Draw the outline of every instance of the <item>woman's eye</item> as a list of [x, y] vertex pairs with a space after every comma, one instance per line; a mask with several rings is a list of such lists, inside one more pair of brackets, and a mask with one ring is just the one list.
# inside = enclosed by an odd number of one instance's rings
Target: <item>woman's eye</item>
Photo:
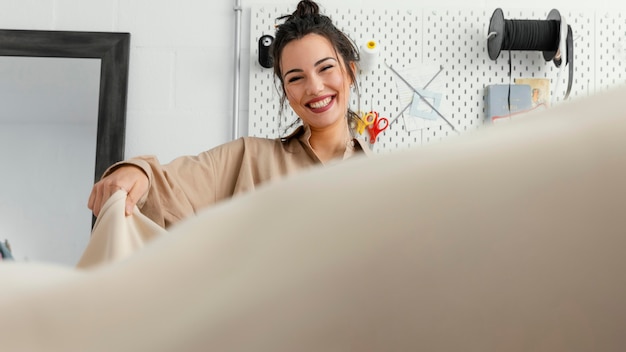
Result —
[[295, 82], [301, 79], [301, 77], [292, 77], [288, 79], [288, 82], [291, 83]]
[[327, 65], [321, 68], [323, 69], [320, 71], [325, 71], [335, 66], [331, 65]]

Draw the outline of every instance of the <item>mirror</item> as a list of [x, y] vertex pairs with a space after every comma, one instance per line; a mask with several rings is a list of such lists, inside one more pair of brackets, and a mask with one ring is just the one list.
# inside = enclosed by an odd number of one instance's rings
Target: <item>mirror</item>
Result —
[[[15, 30], [0, 30], [0, 99], [3, 103], [0, 109], [0, 134], [4, 136], [0, 154], [4, 172], [0, 174], [0, 182], [5, 184], [0, 196], [0, 213], [4, 213], [0, 226], [0, 240], [6, 239], [12, 244], [15, 259], [46, 261], [74, 265], [86, 245], [93, 220], [86, 204], [93, 180], [98, 180], [107, 167], [124, 158], [124, 146], [130, 33]], [[53, 102], [61, 107], [54, 107]]]

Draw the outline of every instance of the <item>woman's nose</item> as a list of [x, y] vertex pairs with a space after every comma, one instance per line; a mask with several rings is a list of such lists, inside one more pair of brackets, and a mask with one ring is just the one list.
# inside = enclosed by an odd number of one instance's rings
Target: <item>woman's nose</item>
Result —
[[323, 91], [324, 86], [323, 81], [320, 76], [315, 75], [311, 75], [307, 81], [307, 94], [310, 95], [316, 95]]

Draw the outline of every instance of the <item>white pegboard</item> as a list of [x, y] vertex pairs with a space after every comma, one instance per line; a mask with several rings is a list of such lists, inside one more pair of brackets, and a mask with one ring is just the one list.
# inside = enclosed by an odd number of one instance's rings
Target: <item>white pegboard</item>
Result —
[[595, 47], [595, 57], [597, 64], [595, 67], [595, 82], [596, 86], [600, 91], [623, 83], [626, 79], [626, 25], [624, 22], [626, 19], [625, 13], [615, 12], [603, 12], [596, 15]]
[[[517, 77], [538, 77], [550, 79], [552, 106], [563, 101], [567, 85], [568, 71], [544, 60], [540, 51], [502, 51], [496, 60], [491, 60], [487, 52], [487, 30], [493, 9], [363, 9], [335, 8], [323, 7], [322, 11], [359, 46], [369, 40], [376, 40], [382, 48], [378, 67], [369, 72], [360, 72], [358, 76], [360, 96], [353, 94], [351, 108], [356, 111], [374, 110], [394, 122], [381, 134], [372, 149], [377, 152], [397, 150], [434, 142], [481, 127], [484, 123], [484, 89], [487, 85], [512, 83]], [[626, 82], [625, 64], [626, 52], [626, 27], [623, 13], [570, 12], [565, 9], [558, 9], [561, 15], [572, 28], [574, 40], [574, 77], [570, 99], [586, 95]], [[249, 135], [274, 138], [286, 134], [285, 128], [297, 118], [287, 106], [283, 120], [279, 121], [279, 88], [274, 80], [271, 69], [262, 68], [258, 62], [258, 39], [265, 34], [273, 35], [276, 18], [293, 12], [288, 6], [258, 6], [251, 9], [251, 39], [249, 114]], [[426, 66], [439, 66], [443, 69], [438, 79], [443, 80], [445, 108], [442, 113], [455, 129], [443, 121], [415, 130], [407, 130], [403, 117], [398, 115], [406, 105], [401, 103], [398, 88], [402, 83], [385, 64], [400, 70]], [[545, 20], [551, 9], [503, 9], [505, 19], [522, 19]], [[509, 57], [511, 61], [511, 71], [509, 76]]]

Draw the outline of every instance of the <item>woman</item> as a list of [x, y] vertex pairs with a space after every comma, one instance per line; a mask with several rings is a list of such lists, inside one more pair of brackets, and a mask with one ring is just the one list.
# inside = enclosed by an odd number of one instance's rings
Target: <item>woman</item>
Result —
[[127, 192], [126, 215], [130, 215], [137, 204], [142, 213], [161, 226], [167, 227], [209, 205], [253, 189], [258, 185], [313, 166], [349, 158], [356, 154], [369, 152], [363, 141], [355, 139], [351, 131], [351, 120], [358, 117], [349, 107], [351, 86], [356, 82], [355, 74], [358, 52], [352, 41], [332, 24], [330, 18], [320, 14], [318, 5], [314, 1], [302, 0], [292, 15], [280, 17], [286, 21], [278, 27], [273, 45], [274, 72], [282, 87], [281, 106], [286, 99], [303, 124], [290, 135], [279, 139], [246, 137], [230, 142], [195, 156], [180, 157], [162, 166], [155, 157], [147, 156], [134, 158], [114, 165], [107, 170], [103, 179], [96, 183], [89, 198], [88, 206], [97, 217], [105, 202], [115, 191], [122, 189]]

